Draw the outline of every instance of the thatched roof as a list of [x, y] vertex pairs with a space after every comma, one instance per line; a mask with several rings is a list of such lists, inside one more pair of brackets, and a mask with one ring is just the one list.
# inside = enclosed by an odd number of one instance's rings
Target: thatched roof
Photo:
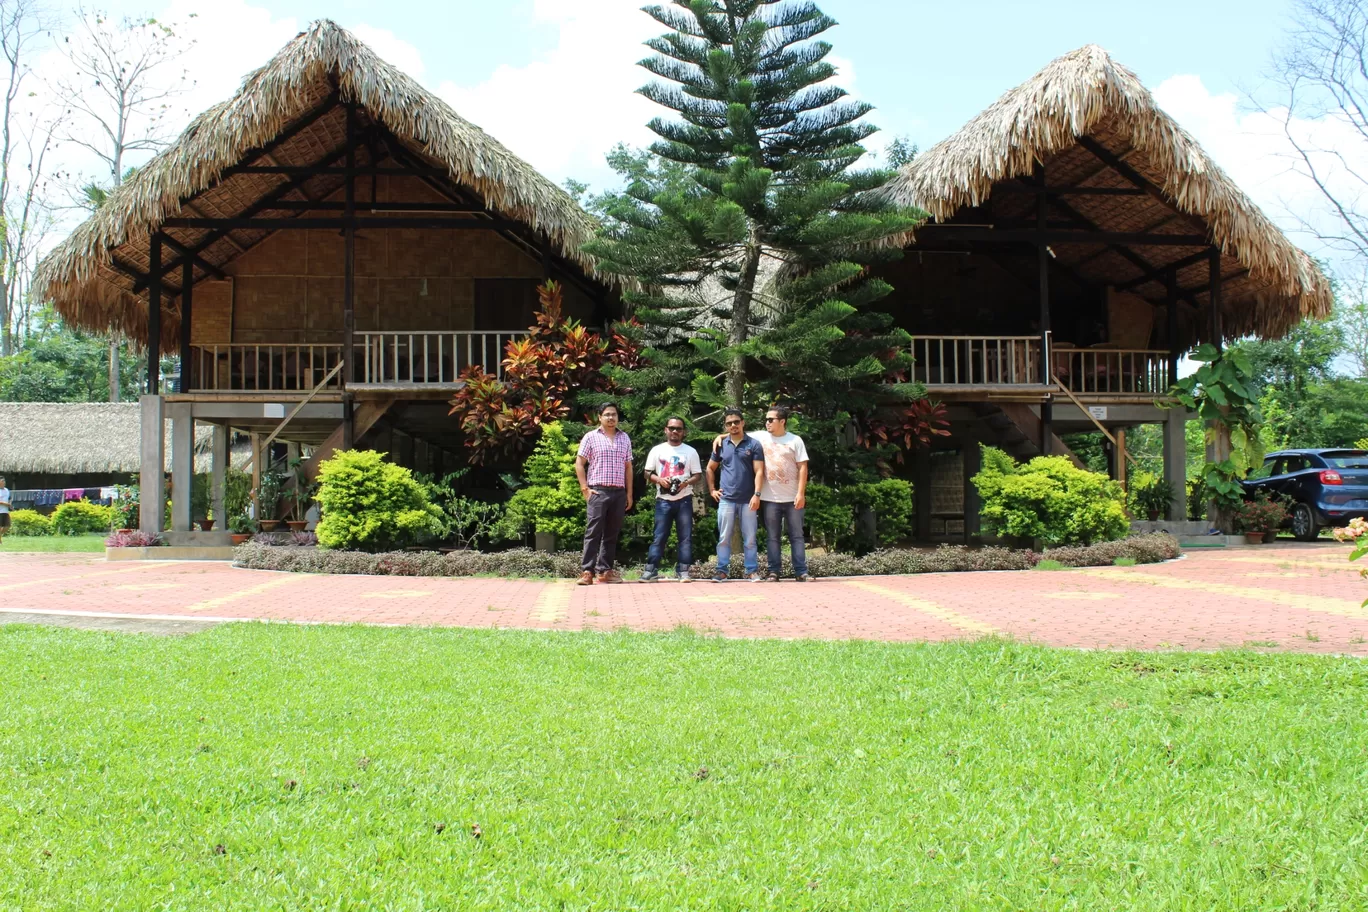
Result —
[[[1138, 188], [1079, 138], [1090, 140], [1152, 186], [1148, 195], [1104, 195], [1064, 197], [1073, 214], [1052, 203], [1051, 218], [1082, 216], [1106, 232], [1204, 234], [1222, 250], [1223, 323], [1227, 339], [1249, 334], [1280, 337], [1304, 317], [1323, 318], [1329, 315], [1333, 297], [1327, 279], [1308, 255], [1294, 245], [1230, 179], [1187, 132], [1159, 107], [1134, 73], [1114, 61], [1101, 47], [1089, 45], [1058, 58], [1026, 82], [1009, 91], [952, 136], [929, 149], [900, 171], [888, 190], [899, 203], [924, 209], [935, 222], [989, 223], [1033, 218], [1036, 199], [1029, 193], [1003, 192], [1002, 183], [1031, 177], [1037, 162], [1043, 165], [1048, 187]], [[1190, 258], [1201, 248], [1134, 247], [1129, 258], [1117, 250], [1079, 245], [1056, 250], [1059, 261], [1097, 284], [1122, 284], [1145, 275], [1134, 255], [1156, 267]], [[1191, 263], [1179, 275], [1179, 287], [1197, 289], [1189, 299], [1194, 303], [1206, 302], [1207, 264]], [[1134, 286], [1137, 292], [1153, 300], [1163, 300], [1164, 288], [1158, 279]]]
[[[0, 474], [9, 473], [11, 482], [17, 474], [70, 474], [137, 473], [140, 469], [140, 403], [0, 403]], [[209, 455], [205, 452], [212, 433], [212, 428], [199, 427], [196, 434], [196, 471], [209, 471]], [[171, 422], [166, 422], [165, 468], [170, 469], [171, 441]]]
[[[247, 76], [237, 95], [197, 116], [174, 143], [112, 193], [106, 205], [71, 233], [39, 266], [35, 292], [51, 299], [62, 316], [76, 326], [93, 330], [120, 329], [136, 342], [146, 339], [148, 255], [150, 234], [168, 218], [237, 217], [288, 182], [284, 174], [234, 173], [225, 177], [225, 169], [247, 163], [294, 167], [341, 162], [342, 152], [327, 158], [345, 139], [345, 102], [356, 102], [361, 127], [385, 131], [380, 143], [358, 151], [356, 166], [378, 165], [396, 153], [447, 173], [454, 185], [476, 194], [485, 207], [526, 226], [530, 247], [549, 241], [550, 253], [588, 274], [594, 267], [578, 247], [594, 233], [594, 223], [567, 193], [335, 23], [322, 19], [294, 38], [268, 64]], [[268, 235], [264, 230], [236, 230], [199, 253], [203, 260], [219, 267]], [[178, 315], [166, 297], [179, 293], [178, 269], [164, 281], [162, 350], [173, 351], [179, 335]], [[344, 184], [341, 175], [320, 176], [280, 200], [295, 202], [325, 199]], [[171, 229], [166, 233], [176, 244], [193, 247], [211, 234], [201, 229]], [[256, 217], [304, 216], [297, 208], [254, 211]], [[272, 141], [303, 122], [308, 127], [276, 146]], [[197, 267], [195, 282], [209, 273]]]

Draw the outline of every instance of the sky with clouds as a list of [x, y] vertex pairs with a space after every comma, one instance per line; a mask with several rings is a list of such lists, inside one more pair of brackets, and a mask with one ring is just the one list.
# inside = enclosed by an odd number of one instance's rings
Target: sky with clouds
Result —
[[[1269, 59], [1290, 24], [1290, 0], [1151, 0], [1142, 7], [1085, 0], [821, 0], [821, 7], [842, 24], [828, 33], [841, 84], [876, 107], [870, 119], [882, 128], [872, 146], [902, 135], [924, 148], [943, 138], [1013, 85], [1024, 80], [1055, 56], [1087, 43], [1098, 43], [1142, 77], [1161, 103], [1274, 218], [1292, 229], [1288, 208], [1308, 214], [1320, 205], [1290, 169], [1277, 122], [1250, 109], [1246, 99], [1265, 90]], [[640, 42], [662, 31], [635, 0], [296, 0], [153, 0], [113, 0], [104, 7], [113, 15], [154, 16], [175, 26], [194, 47], [181, 60], [193, 85], [167, 120], [181, 120], [232, 94], [245, 74], [261, 64], [310, 21], [325, 16], [335, 19], [553, 179], [576, 178], [600, 190], [614, 181], [603, 156], [617, 141], [642, 146], [652, 139], [644, 124], [660, 110], [634, 92], [647, 78], [636, 64], [647, 52]], [[63, 167], [94, 175], [96, 164], [69, 144], [57, 152]], [[37, 59], [35, 105], [43, 101], [42, 82], [62, 66], [54, 54]], [[1333, 134], [1334, 125], [1309, 123], [1304, 129]], [[1299, 236], [1298, 240], [1314, 252], [1314, 240]]]

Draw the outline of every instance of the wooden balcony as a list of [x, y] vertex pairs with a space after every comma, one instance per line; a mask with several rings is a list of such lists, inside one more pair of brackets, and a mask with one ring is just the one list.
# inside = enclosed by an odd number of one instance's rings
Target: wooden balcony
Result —
[[[1169, 388], [1169, 353], [1161, 350], [1111, 348], [1104, 346], [1077, 348], [1065, 343], [1055, 343], [1047, 336], [983, 336], [949, 335], [913, 337], [911, 351], [914, 360], [912, 378], [938, 394], [961, 394], [992, 391], [1007, 394], [1042, 394], [1066, 391], [1086, 400], [1131, 399], [1150, 401], [1163, 396]], [[1042, 347], [1049, 367], [1049, 382], [1042, 373]]]
[[264, 393], [307, 392], [322, 384], [325, 391], [360, 390], [398, 391], [459, 389], [461, 373], [474, 364], [500, 377], [506, 343], [526, 335], [525, 331], [417, 331], [409, 332], [356, 332], [350, 378], [333, 372], [343, 360], [342, 344], [229, 344], [192, 347], [188, 384], [182, 389], [194, 393]]

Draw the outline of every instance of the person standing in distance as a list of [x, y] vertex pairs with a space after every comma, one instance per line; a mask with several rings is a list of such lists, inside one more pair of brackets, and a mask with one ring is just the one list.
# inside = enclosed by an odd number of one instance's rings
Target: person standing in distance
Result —
[[731, 541], [736, 525], [740, 524], [743, 543], [743, 564], [746, 578], [753, 582], [762, 581], [758, 572], [757, 523], [760, 500], [757, 493], [765, 478], [764, 450], [759, 443], [746, 435], [743, 414], [739, 408], [728, 408], [724, 413], [724, 426], [726, 433], [712, 451], [707, 471], [707, 480], [711, 497], [718, 505], [718, 529], [717, 568], [711, 581], [726, 582], [731, 556]]
[[0, 475], [0, 541], [3, 541], [3, 537], [9, 531], [11, 519], [10, 513], [11, 507], [11, 493], [7, 486], [6, 479]]
[[653, 582], [659, 579], [658, 570], [672, 524], [676, 529], [678, 541], [676, 571], [678, 581], [689, 582], [692, 562], [693, 486], [701, 478], [702, 470], [698, 452], [694, 447], [683, 442], [687, 426], [682, 418], [673, 416], [667, 419], [665, 427], [666, 441], [653, 447], [646, 459], [645, 477], [655, 488], [654, 536], [648, 555], [646, 568], [641, 577], [641, 582]]
[[767, 410], [765, 431], [753, 432], [749, 435], [762, 445], [765, 453], [765, 473], [760, 495], [763, 520], [767, 535], [767, 581], [776, 582], [780, 579], [781, 557], [781, 521], [790, 539], [792, 568], [795, 580], [801, 582], [808, 580], [804, 533], [805, 495], [809, 472], [809, 458], [802, 438], [787, 431], [789, 408], [780, 406]]
[[621, 575], [614, 567], [618, 540], [626, 511], [631, 510], [633, 478], [631, 443], [627, 433], [618, 429], [619, 409], [615, 402], [606, 402], [599, 407], [599, 427], [585, 435], [580, 442], [575, 461], [575, 470], [586, 504], [586, 523], [579, 586], [595, 583], [595, 570], [599, 583], [622, 583]]

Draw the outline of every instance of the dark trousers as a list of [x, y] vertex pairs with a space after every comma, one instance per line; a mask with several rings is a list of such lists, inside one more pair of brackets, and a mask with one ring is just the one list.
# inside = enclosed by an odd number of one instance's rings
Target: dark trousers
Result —
[[592, 495], [586, 505], [587, 520], [581, 564], [582, 571], [594, 571], [603, 572], [614, 568], [618, 539], [625, 515], [626, 495], [625, 488], [591, 487]]
[[647, 568], [652, 571], [657, 570], [663, 558], [666, 543], [673, 523], [678, 535], [678, 550], [676, 570], [681, 573], [688, 572], [692, 564], [693, 497], [689, 496], [676, 500], [656, 499], [654, 517], [654, 538], [648, 554]]

